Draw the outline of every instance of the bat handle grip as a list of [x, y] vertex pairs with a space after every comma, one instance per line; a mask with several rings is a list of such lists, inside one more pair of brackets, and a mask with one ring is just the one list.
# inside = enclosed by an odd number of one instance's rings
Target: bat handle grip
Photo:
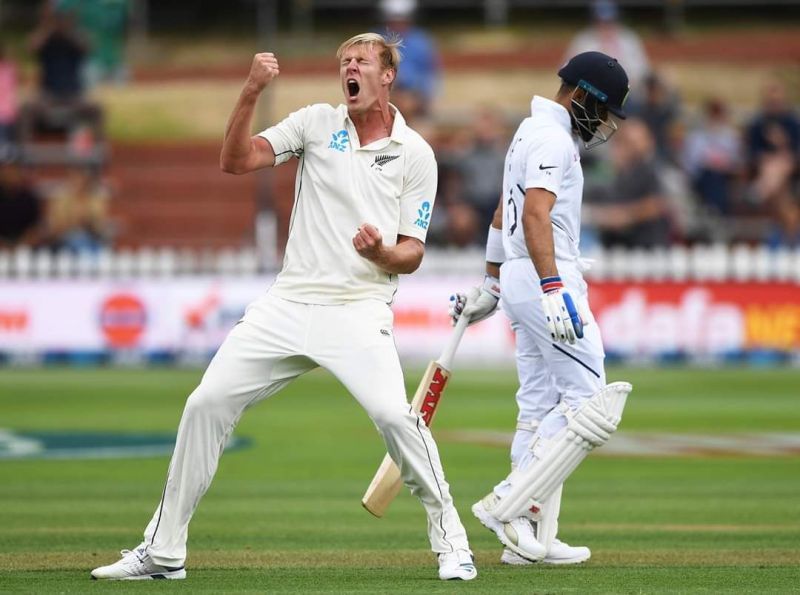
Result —
[[452, 370], [452, 361], [459, 344], [469, 323], [469, 317], [462, 314], [459, 318], [450, 337], [445, 345], [441, 354], [437, 361], [441, 366], [447, 370]]

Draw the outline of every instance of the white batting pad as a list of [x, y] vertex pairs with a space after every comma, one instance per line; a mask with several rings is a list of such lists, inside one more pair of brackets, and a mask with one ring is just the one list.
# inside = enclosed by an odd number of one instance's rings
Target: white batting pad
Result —
[[499, 520], [507, 522], [523, 515], [539, 520], [543, 504], [567, 478], [591, 450], [606, 443], [617, 427], [628, 396], [633, 386], [626, 382], [615, 382], [604, 387], [576, 410], [566, 409], [567, 426], [551, 439], [540, 454], [534, 457], [525, 469], [514, 471], [510, 476], [511, 488], [492, 510], [493, 515]]
[[543, 503], [540, 514], [540, 519], [537, 523], [536, 528], [536, 536], [539, 543], [549, 550], [557, 534], [558, 528], [558, 517], [560, 512], [560, 508], [563, 484], [560, 484], [556, 489]]

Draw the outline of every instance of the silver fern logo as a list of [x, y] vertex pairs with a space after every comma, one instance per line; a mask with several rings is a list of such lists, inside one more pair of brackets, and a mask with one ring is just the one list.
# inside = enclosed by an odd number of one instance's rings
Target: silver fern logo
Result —
[[383, 167], [400, 156], [398, 155], [394, 155], [382, 154], [376, 156], [374, 161], [371, 167], [375, 168], [381, 172]]

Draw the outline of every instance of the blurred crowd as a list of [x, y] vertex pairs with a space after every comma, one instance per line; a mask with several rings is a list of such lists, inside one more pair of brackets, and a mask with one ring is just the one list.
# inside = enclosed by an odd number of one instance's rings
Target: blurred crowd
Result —
[[[630, 104], [630, 115], [606, 146], [582, 152], [585, 178], [582, 246], [588, 247], [597, 242], [605, 247], [648, 248], [673, 245], [716, 242], [766, 243], [771, 246], [800, 247], [800, 119], [788, 99], [785, 86], [778, 80], [770, 81], [761, 91], [761, 107], [735, 122], [730, 105], [723, 97], [710, 96], [696, 113], [683, 108], [678, 94], [653, 72], [646, 76], [644, 96]], [[486, 231], [498, 202], [507, 145], [518, 122], [503, 117], [488, 106], [473, 113], [471, 128], [428, 133], [438, 156], [440, 169], [439, 194], [430, 238], [434, 243], [463, 246], [485, 244]]]
[[107, 159], [103, 110], [88, 94], [92, 86], [102, 80], [123, 80], [125, 75], [123, 52], [127, 0], [46, 0], [40, 4], [38, 22], [26, 41], [24, 51], [34, 66], [33, 80], [24, 85], [17, 60], [0, 40], [0, 248], [22, 245], [56, 250], [95, 251], [112, 242], [114, 225], [108, 214], [110, 186], [105, 174]]
[[[762, 88], [760, 106], [752, 113], [741, 113], [730, 98], [710, 92], [699, 109], [690, 110], [683, 104], [680, 91], [649, 59], [637, 34], [622, 24], [617, 5], [609, 0], [597, 0], [591, 4], [591, 24], [573, 38], [564, 59], [583, 51], [598, 50], [618, 58], [630, 75], [631, 91], [627, 106], [630, 116], [606, 145], [582, 153], [585, 181], [582, 246], [652, 248], [680, 244], [719, 242], [764, 243], [772, 247], [800, 247], [800, 119], [781, 80], [772, 79]], [[482, 245], [498, 199], [506, 148], [522, 114], [510, 120], [493, 107], [483, 105], [471, 117], [471, 127], [450, 131], [422, 126], [436, 150], [440, 166], [438, 208], [428, 240], [442, 245]], [[409, 10], [407, 21], [413, 19], [413, 0], [397, 0]], [[424, 118], [426, 110], [408, 111], [412, 119]]]
[[[617, 57], [631, 77], [630, 116], [609, 143], [582, 154], [586, 179], [582, 245], [650, 247], [707, 242], [741, 242], [800, 247], [800, 120], [783, 81], [774, 78], [762, 88], [759, 108], [746, 114], [733, 98], [709, 92], [701, 106], [684, 106], [679, 88], [648, 57], [639, 36], [624, 24], [615, 2], [598, 0], [591, 4], [591, 22], [573, 38], [564, 58], [593, 48]], [[116, 225], [108, 213], [112, 187], [107, 174], [103, 109], [90, 98], [89, 91], [98, 81], [123, 82], [127, 77], [124, 54], [128, 0], [47, 0], [41, 4], [39, 22], [27, 39], [28, 59], [35, 65], [36, 81], [23, 92], [17, 62], [0, 43], [0, 248], [17, 245], [86, 251], [113, 244]], [[504, 158], [512, 134], [524, 114], [509, 114], [496, 105], [479, 106], [466, 122], [454, 125], [436, 110], [442, 82], [442, 62], [433, 36], [419, 25], [417, 0], [381, 0], [378, 4], [376, 30], [402, 38], [404, 59], [391, 97], [405, 116], [433, 144], [440, 166], [439, 196], [428, 240], [433, 245], [483, 245], [500, 193]]]

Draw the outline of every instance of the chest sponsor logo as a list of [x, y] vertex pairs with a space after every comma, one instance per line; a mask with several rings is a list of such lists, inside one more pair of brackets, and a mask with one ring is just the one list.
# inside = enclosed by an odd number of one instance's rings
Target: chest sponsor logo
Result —
[[[175, 438], [174, 434], [157, 434], [147, 433], [137, 434], [81, 432], [64, 431], [58, 432], [19, 432], [0, 428], [0, 460], [9, 459], [109, 459], [169, 456], [174, 448]], [[233, 437], [226, 446], [226, 451], [248, 447], [252, 442], [247, 438]]]
[[416, 226], [422, 229], [427, 230], [430, 222], [431, 212], [431, 205], [429, 201], [423, 202], [418, 210], [418, 216], [415, 222]]
[[370, 166], [378, 171], [382, 171], [383, 166], [399, 158], [399, 155], [391, 155], [384, 154], [376, 156], [374, 161]]
[[341, 152], [345, 152], [347, 150], [349, 143], [349, 134], [345, 128], [336, 132], [332, 133], [332, 138], [327, 148]]

